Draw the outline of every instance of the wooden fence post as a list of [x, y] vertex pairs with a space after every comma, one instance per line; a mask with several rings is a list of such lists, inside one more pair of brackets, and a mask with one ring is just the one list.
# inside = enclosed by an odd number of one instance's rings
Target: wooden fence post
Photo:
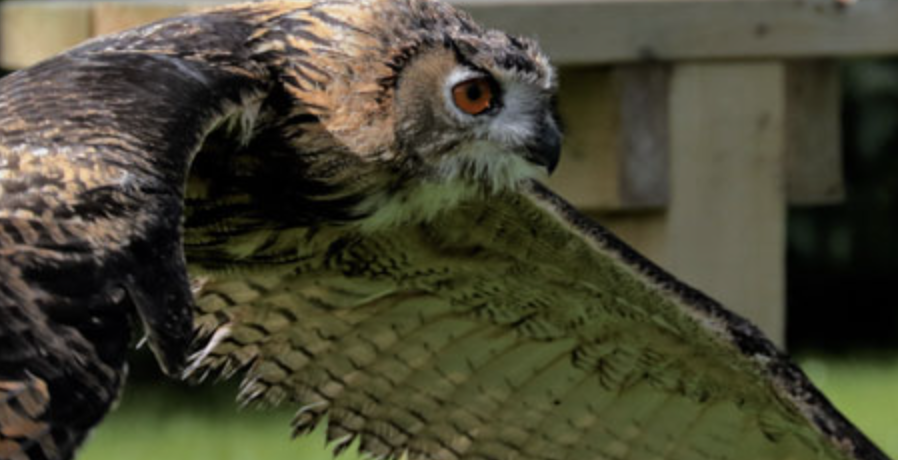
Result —
[[754, 321], [775, 341], [782, 344], [784, 336], [785, 215], [786, 211], [785, 168], [785, 139], [786, 77], [785, 64], [778, 62], [748, 63], [691, 63], [674, 66], [671, 97], [671, 198], [666, 215], [666, 266], [681, 278], [708, 292], [730, 308]]

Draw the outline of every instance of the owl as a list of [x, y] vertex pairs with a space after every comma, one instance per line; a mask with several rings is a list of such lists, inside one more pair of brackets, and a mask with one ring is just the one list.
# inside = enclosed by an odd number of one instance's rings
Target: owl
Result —
[[370, 454], [416, 460], [886, 459], [756, 328], [649, 262], [539, 183], [559, 161], [561, 135], [553, 104], [557, 84], [555, 72], [535, 42], [481, 27], [465, 14], [434, 0], [322, 0], [245, 4], [172, 18], [90, 42], [0, 80], [0, 460], [68, 459], [109, 409], [124, 384], [128, 348], [144, 336], [164, 371], [176, 377], [243, 376], [242, 401], [297, 407], [294, 429], [301, 434], [324, 422], [337, 449], [355, 440]]

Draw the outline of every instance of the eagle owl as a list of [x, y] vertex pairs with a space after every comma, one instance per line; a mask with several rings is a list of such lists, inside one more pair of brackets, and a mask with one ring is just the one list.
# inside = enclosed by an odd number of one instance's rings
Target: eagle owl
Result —
[[164, 371], [177, 376], [243, 375], [242, 400], [297, 406], [295, 429], [301, 434], [326, 420], [329, 437], [339, 444], [358, 438], [363, 450], [376, 455], [445, 460], [754, 459], [883, 459], [887, 458], [834, 409], [797, 368], [752, 326], [654, 266], [537, 182], [557, 164], [561, 136], [553, 108], [556, 74], [534, 42], [483, 28], [447, 4], [429, 0], [324, 0], [246, 4], [178, 17], [92, 41], [1, 80], [0, 100], [0, 459], [68, 459], [116, 398], [124, 381], [127, 349], [134, 338], [145, 335]]

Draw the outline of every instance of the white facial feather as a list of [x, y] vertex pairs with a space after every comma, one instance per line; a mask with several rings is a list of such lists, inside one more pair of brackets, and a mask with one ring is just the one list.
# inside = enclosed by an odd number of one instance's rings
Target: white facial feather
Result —
[[532, 164], [517, 153], [504, 150], [499, 143], [488, 141], [474, 141], [463, 145], [455, 151], [443, 156], [437, 163], [434, 174], [441, 180], [447, 182], [460, 182], [466, 180], [472, 180], [479, 184], [484, 184], [489, 191], [496, 192], [507, 189], [513, 189], [524, 180], [541, 177], [546, 175], [544, 170]]
[[541, 96], [536, 88], [516, 81], [501, 81], [503, 89], [503, 108], [485, 124], [476, 129], [487, 138], [506, 145], [519, 145], [533, 138], [541, 117], [539, 116], [544, 110]]

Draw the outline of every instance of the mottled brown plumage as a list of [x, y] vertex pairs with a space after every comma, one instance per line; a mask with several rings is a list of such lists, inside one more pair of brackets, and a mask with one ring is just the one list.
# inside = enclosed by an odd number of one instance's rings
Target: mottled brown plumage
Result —
[[[107, 411], [124, 380], [126, 351], [134, 337], [146, 334], [164, 369], [195, 376], [246, 371], [241, 397], [248, 401], [297, 404], [296, 430], [303, 433], [328, 417], [328, 436], [345, 445], [356, 436], [370, 453], [423, 459], [885, 459], [884, 455], [838, 413], [792, 364], [752, 326], [661, 271], [532, 180], [556, 164], [560, 138], [552, 106], [555, 73], [534, 42], [483, 29], [446, 4], [425, 0], [324, 1], [252, 3], [174, 18], [87, 43], [0, 81], [0, 449], [0, 459], [66, 459]], [[186, 360], [194, 322], [199, 331], [194, 354]]]

